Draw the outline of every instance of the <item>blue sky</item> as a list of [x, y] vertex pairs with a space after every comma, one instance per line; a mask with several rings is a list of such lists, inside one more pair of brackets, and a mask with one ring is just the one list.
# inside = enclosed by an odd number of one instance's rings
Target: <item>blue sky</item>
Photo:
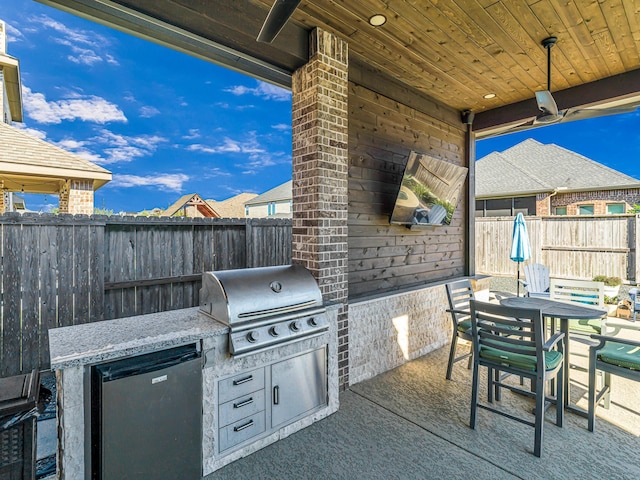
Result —
[[[25, 117], [24, 125], [15, 124], [48, 141], [100, 165], [113, 172], [113, 180], [96, 192], [95, 205], [118, 212], [167, 207], [183, 194], [196, 193], [207, 199], [223, 200], [240, 192], [261, 193], [291, 179], [291, 92], [229, 70], [131, 36], [29, 0], [3, 1], [0, 18], [6, 22], [9, 37], [8, 54], [20, 59]], [[640, 113], [627, 114], [546, 127], [477, 142], [477, 157], [505, 149], [527, 138], [560, 145], [640, 180]], [[27, 195], [27, 208], [43, 211], [57, 204], [57, 198]]]
[[[291, 179], [291, 97], [290, 92], [241, 74], [131, 36], [29, 0], [3, 2], [0, 18], [7, 23], [8, 39], [7, 53], [19, 59], [23, 84], [24, 126], [33, 134], [104, 167], [113, 173], [113, 180], [96, 192], [95, 205], [116, 211], [139, 211], [156, 207], [165, 208], [186, 193], [198, 193], [206, 199], [223, 200], [243, 191], [260, 193]], [[27, 207], [34, 210], [46, 209], [46, 204], [57, 206], [57, 198], [27, 195]]]

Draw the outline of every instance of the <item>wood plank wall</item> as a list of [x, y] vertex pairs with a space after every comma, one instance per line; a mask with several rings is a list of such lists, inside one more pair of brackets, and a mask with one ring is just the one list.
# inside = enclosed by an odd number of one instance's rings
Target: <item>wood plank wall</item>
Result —
[[0, 312], [0, 377], [15, 375], [36, 368], [45, 369], [49, 366], [48, 330], [52, 328], [195, 306], [199, 304], [200, 277], [203, 271], [287, 264], [291, 263], [291, 219], [198, 219], [15, 214], [0, 215], [0, 246], [2, 250], [0, 278], [2, 301]]
[[[419, 98], [413, 108], [351, 81], [349, 91], [349, 297], [351, 299], [462, 275], [464, 271], [465, 208], [466, 192], [461, 195], [451, 225], [424, 231], [411, 231], [404, 226], [390, 225], [389, 220], [400, 185], [405, 165], [412, 150], [464, 166], [464, 130], [459, 113]], [[405, 98], [401, 91], [393, 98]]]

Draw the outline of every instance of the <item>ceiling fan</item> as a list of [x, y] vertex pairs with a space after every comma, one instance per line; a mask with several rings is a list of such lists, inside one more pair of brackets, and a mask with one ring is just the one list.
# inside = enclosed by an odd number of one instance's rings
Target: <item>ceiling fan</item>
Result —
[[257, 42], [271, 43], [280, 32], [287, 22], [301, 1], [302, 0], [275, 0], [266, 18], [258, 35]]
[[579, 120], [622, 113], [629, 113], [635, 111], [639, 105], [636, 103], [617, 108], [611, 108], [601, 109], [580, 107], [570, 108], [563, 110], [559, 110], [555, 101], [551, 93], [551, 50], [557, 41], [556, 37], [551, 36], [541, 41], [542, 46], [547, 49], [547, 90], [536, 91], [535, 95], [540, 113], [534, 118], [509, 129], [502, 133], [509, 133], [530, 128], [534, 126], [540, 126], [562, 122]]

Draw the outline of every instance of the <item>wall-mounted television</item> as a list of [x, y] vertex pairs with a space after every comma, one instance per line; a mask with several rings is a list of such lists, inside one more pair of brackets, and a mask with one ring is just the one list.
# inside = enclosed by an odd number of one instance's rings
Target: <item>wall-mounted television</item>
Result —
[[391, 218], [389, 223], [406, 225], [411, 228], [433, 226], [449, 225], [455, 209], [469, 169], [428, 155], [411, 152], [404, 173]]

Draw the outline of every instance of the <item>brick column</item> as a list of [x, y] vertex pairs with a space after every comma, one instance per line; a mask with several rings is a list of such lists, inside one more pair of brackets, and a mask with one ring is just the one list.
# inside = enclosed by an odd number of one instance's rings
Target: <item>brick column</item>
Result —
[[0, 192], [0, 214], [2, 214], [6, 212], [6, 204], [5, 200], [6, 196], [6, 191], [3, 189], [1, 189]]
[[68, 180], [59, 193], [59, 213], [79, 214], [92, 215], [94, 211], [94, 201], [93, 182], [90, 180]]
[[536, 194], [536, 216], [544, 216], [551, 215], [551, 197], [548, 193]]
[[347, 209], [348, 205], [348, 131], [347, 127], [348, 71], [348, 50], [346, 42], [318, 28], [310, 34], [310, 61], [294, 73], [292, 82], [293, 172], [293, 262], [305, 265], [314, 275], [318, 281], [325, 301], [342, 303], [338, 316], [338, 366], [341, 386], [348, 385], [348, 311], [347, 307], [348, 279]]

